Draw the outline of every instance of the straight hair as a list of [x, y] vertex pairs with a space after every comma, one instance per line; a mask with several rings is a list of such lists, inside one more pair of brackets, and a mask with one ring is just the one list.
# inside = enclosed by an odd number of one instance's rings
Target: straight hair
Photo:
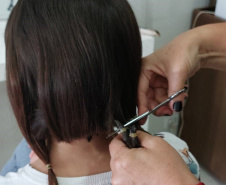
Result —
[[[10, 101], [19, 126], [28, 143], [41, 160], [46, 164], [51, 163], [49, 152], [51, 144], [51, 138], [55, 137], [59, 142], [63, 141], [69, 143], [76, 139], [88, 137], [101, 133], [109, 133], [115, 125], [114, 120], [124, 123], [136, 115], [136, 106], [137, 90], [141, 61], [141, 39], [136, 19], [130, 6], [126, 0], [19, 0], [9, 18], [5, 32], [6, 52], [7, 86]], [[48, 170], [49, 184], [58, 185], [53, 169]]]

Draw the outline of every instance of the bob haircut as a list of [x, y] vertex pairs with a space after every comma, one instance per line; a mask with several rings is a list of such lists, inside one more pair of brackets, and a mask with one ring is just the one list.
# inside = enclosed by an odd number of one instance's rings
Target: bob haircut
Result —
[[[50, 164], [49, 153], [50, 141], [53, 136], [58, 140], [69, 143], [76, 139], [87, 137], [100, 133], [109, 133], [114, 125], [114, 119], [123, 123], [136, 115], [136, 100], [141, 58], [141, 43], [139, 29], [133, 11], [126, 0], [19, 0], [12, 12], [8, 21], [5, 33], [6, 50], [7, 86], [9, 96], [19, 127], [30, 146], [45, 164]], [[57, 184], [53, 171], [49, 169], [49, 184]]]

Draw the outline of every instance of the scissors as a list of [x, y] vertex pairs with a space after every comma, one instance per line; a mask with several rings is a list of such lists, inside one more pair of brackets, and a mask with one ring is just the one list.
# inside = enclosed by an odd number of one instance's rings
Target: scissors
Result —
[[[184, 88], [178, 91], [169, 97], [164, 101], [151, 110], [146, 112], [145, 113], [141, 115], [136, 117], [125, 124], [124, 127], [127, 127], [132, 124], [151, 114], [158, 110], [161, 107], [167, 104], [173, 99], [179, 95], [187, 90], [187, 87], [184, 87]], [[111, 136], [115, 135], [115, 134], [120, 132], [120, 129], [118, 128], [117, 127], [116, 131], [113, 132], [108, 135], [107, 138], [111, 137]]]

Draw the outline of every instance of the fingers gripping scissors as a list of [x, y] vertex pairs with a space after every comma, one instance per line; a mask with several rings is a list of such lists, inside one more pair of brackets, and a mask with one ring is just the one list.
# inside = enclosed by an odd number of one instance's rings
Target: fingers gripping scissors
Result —
[[[154, 113], [156, 111], [161, 107], [167, 104], [173, 99], [179, 95], [187, 90], [187, 87], [184, 87], [184, 88], [178, 91], [169, 97], [164, 101], [151, 110], [146, 112], [145, 113], [141, 115], [136, 117], [128, 122], [124, 125], [125, 128], [140, 120], [149, 115]], [[113, 132], [108, 135], [107, 138], [111, 137], [111, 136], [115, 135], [115, 134], [120, 132], [120, 129], [118, 128], [117, 127], [116, 131]]]

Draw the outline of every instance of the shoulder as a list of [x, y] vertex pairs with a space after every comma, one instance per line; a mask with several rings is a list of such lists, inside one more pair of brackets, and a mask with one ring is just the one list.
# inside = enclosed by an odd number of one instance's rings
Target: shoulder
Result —
[[198, 178], [199, 178], [200, 172], [200, 168], [198, 163], [196, 159], [193, 155], [189, 150], [187, 143], [178, 137], [171, 133], [165, 132], [161, 132], [156, 134], [154, 134], [161, 137], [173, 147], [179, 154], [183, 159], [192, 173]]
[[[29, 165], [27, 165], [24, 167], [19, 169], [17, 173], [11, 172], [5, 175], [4, 177], [0, 175], [0, 185], [48, 185], [48, 176], [45, 174], [34, 169]], [[77, 177], [72, 177], [68, 178], [64, 177], [57, 177], [58, 183], [64, 185], [70, 185], [74, 184], [87, 185], [93, 184], [100, 185], [110, 185], [111, 183], [111, 172], [104, 172], [106, 173], [102, 173], [89, 176]]]
[[160, 136], [173, 147], [177, 150], [182, 150], [180, 149], [188, 148], [188, 147], [187, 143], [178, 137], [171, 133], [167, 132], [161, 132], [156, 134], [158, 137], [158, 135]]
[[[47, 183], [45, 182], [35, 181], [32, 177], [33, 174], [34, 176], [31, 166], [27, 165], [25, 167], [21, 168], [16, 172], [10, 172], [8, 173], [4, 176], [0, 176], [0, 185], [23, 185], [38, 185], [42, 184], [44, 185]], [[44, 180], [41, 181], [45, 181], [45, 178]]]

